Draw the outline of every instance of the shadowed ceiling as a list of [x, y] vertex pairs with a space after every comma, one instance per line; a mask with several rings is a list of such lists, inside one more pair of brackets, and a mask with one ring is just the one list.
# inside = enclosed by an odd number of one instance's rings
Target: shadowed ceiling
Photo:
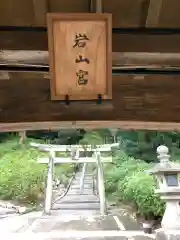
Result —
[[99, 7], [102, 12], [111, 13], [113, 14], [113, 28], [149, 27], [164, 28], [180, 28], [180, 0], [100, 0], [102, 1], [96, 0], [8, 0], [0, 2], [0, 26], [46, 26], [46, 12], [93, 12], [97, 11], [97, 2], [99, 2]]

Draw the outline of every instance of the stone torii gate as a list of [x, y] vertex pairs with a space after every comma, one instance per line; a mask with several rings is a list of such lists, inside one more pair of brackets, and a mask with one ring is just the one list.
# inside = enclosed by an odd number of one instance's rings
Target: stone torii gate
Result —
[[[100, 211], [101, 215], [105, 215], [107, 213], [105, 197], [104, 177], [103, 164], [101, 163], [107, 162], [111, 162], [113, 158], [109, 157], [105, 157], [101, 156], [101, 152], [110, 152], [112, 147], [116, 147], [120, 144], [116, 143], [112, 144], [97, 145], [95, 149], [91, 145], [87, 145], [85, 149], [82, 145], [52, 145], [46, 144], [30, 143], [31, 146], [37, 148], [41, 151], [49, 152], [49, 157], [42, 157], [38, 159], [38, 162], [42, 164], [48, 164], [47, 183], [46, 189], [45, 206], [45, 213], [50, 214], [52, 206], [52, 196], [53, 186], [54, 166], [55, 164], [70, 163], [77, 163], [75, 164], [83, 163], [83, 167], [82, 172], [80, 183], [80, 189], [81, 193], [83, 192], [84, 182], [84, 178], [87, 166], [87, 164], [91, 164], [95, 163], [97, 168], [97, 187], [99, 196], [100, 204]], [[56, 152], [67, 152], [71, 152], [71, 157], [56, 157]], [[93, 153], [92, 157], [80, 157], [80, 152], [84, 152], [84, 151]]]

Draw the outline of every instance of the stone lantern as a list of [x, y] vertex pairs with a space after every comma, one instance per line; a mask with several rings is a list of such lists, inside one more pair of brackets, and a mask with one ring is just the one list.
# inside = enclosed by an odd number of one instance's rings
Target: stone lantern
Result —
[[166, 207], [164, 215], [161, 224], [162, 229], [165, 230], [180, 230], [180, 183], [178, 175], [179, 175], [180, 171], [180, 164], [176, 163], [170, 162], [170, 158], [169, 151], [167, 147], [162, 145], [157, 148], [158, 159], [161, 161], [152, 169], [149, 172], [157, 177], [159, 187], [160, 188], [156, 190], [156, 193], [160, 195], [161, 199], [165, 201], [166, 203]]

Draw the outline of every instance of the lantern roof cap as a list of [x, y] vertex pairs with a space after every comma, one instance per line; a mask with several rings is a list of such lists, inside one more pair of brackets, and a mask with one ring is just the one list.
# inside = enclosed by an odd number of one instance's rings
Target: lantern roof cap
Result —
[[171, 162], [170, 159], [169, 150], [167, 146], [163, 145], [162, 145], [157, 148], [158, 159], [161, 161], [157, 164], [151, 169], [147, 171], [150, 174], [157, 174], [164, 173], [171, 174], [180, 173], [180, 164], [175, 162]]

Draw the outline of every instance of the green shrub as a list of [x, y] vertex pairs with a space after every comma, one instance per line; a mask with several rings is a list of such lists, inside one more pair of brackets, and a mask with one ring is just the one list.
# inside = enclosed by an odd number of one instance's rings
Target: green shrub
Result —
[[163, 214], [164, 210], [164, 205], [163, 203], [157, 195], [154, 190], [155, 190], [156, 186], [155, 182], [152, 176], [150, 176], [142, 172], [137, 172], [130, 176], [126, 177], [126, 181], [124, 182], [123, 191], [124, 200], [135, 203], [137, 207], [138, 213], [145, 216], [160, 216]]
[[[28, 145], [20, 146], [17, 139], [13, 139], [13, 140], [5, 142], [0, 145], [0, 199], [15, 200], [29, 202], [36, 202], [41, 199], [44, 194], [47, 172], [47, 164], [39, 164], [36, 159], [45, 154], [40, 152], [37, 150], [29, 147]], [[60, 180], [66, 181], [69, 174], [73, 172], [73, 164], [63, 164], [55, 167], [56, 176], [58, 176]]]
[[149, 164], [141, 160], [132, 158], [127, 156], [123, 151], [118, 151], [116, 159], [116, 164], [110, 167], [106, 168], [105, 173], [106, 180], [105, 184], [107, 196], [111, 196], [114, 195], [119, 201], [123, 201], [135, 205], [138, 213], [146, 217], [151, 216], [162, 216], [164, 209], [164, 204], [156, 194], [155, 195], [156, 182], [153, 177], [146, 174], [145, 170], [152, 168], [153, 164]]
[[27, 199], [31, 201], [39, 198], [39, 194], [42, 194], [44, 189], [44, 185], [46, 173], [46, 167], [39, 164], [34, 159], [35, 155], [35, 151], [28, 150], [22, 149], [24, 150], [16, 150], [5, 154], [0, 160], [1, 163], [0, 168], [0, 195], [1, 199], [12, 199], [23, 200]]
[[105, 182], [106, 190], [108, 193], [112, 193], [117, 191], [117, 187], [118, 183], [120, 180], [121, 178], [122, 180], [125, 175], [126, 177], [126, 171], [123, 169], [116, 168], [114, 165], [108, 172], [105, 172]]

